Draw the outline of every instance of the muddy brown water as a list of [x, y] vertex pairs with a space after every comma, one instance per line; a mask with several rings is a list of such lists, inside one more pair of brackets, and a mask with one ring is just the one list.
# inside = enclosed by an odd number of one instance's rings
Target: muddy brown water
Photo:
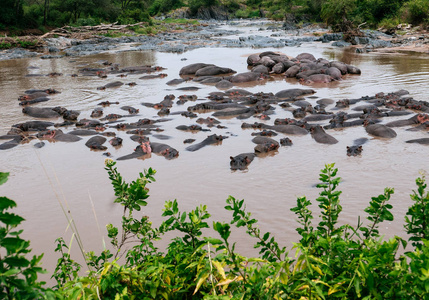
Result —
[[[160, 140], [151, 136], [151, 141], [167, 143], [180, 152], [178, 159], [170, 160], [153, 154], [149, 159], [136, 159], [118, 162], [117, 167], [127, 181], [134, 180], [143, 169], [151, 167], [157, 171], [156, 182], [149, 185], [150, 197], [143, 213], [150, 216], [155, 226], [160, 224], [164, 201], [177, 199], [181, 210], [189, 211], [201, 204], [206, 205], [214, 221], [229, 221], [231, 216], [224, 208], [226, 198], [230, 195], [246, 201], [247, 208], [259, 222], [260, 230], [273, 232], [280, 244], [291, 248], [293, 242], [297, 241], [295, 216], [289, 211], [296, 203], [296, 198], [305, 195], [314, 203], [319, 191], [315, 187], [320, 169], [327, 163], [335, 163], [343, 180], [340, 186], [343, 211], [339, 221], [356, 225], [358, 216], [365, 217], [364, 210], [371, 197], [382, 193], [385, 187], [396, 188], [392, 200], [395, 221], [382, 223], [380, 230], [387, 238], [396, 235], [405, 236], [403, 229], [404, 214], [411, 202], [409, 195], [415, 187], [415, 179], [428, 169], [429, 158], [427, 145], [405, 144], [406, 140], [427, 136], [427, 132], [410, 132], [403, 128], [394, 128], [399, 136], [390, 140], [369, 137], [361, 126], [328, 132], [340, 141], [334, 145], [317, 144], [310, 136], [289, 136], [293, 142], [293, 147], [281, 147], [275, 154], [256, 158], [245, 172], [229, 170], [229, 156], [254, 150], [251, 140], [252, 130], [241, 130], [242, 119], [228, 118], [220, 119], [227, 129], [213, 129], [209, 132], [192, 133], [175, 130], [175, 126], [195, 124], [195, 120], [176, 115], [161, 125], [168, 140]], [[331, 47], [327, 44], [311, 43], [296, 47], [257, 50], [246, 48], [203, 48], [180, 54], [141, 52], [106, 53], [91, 56], [44, 60], [37, 58], [0, 61], [0, 90], [1, 112], [0, 133], [5, 134], [11, 125], [33, 119], [21, 113], [17, 99], [26, 89], [51, 87], [62, 91], [48, 102], [36, 105], [42, 107], [61, 106], [81, 111], [80, 118], [88, 117], [100, 101], [119, 101], [121, 105], [113, 105], [104, 109], [105, 113], [127, 114], [118, 108], [123, 105], [130, 105], [140, 109], [139, 115], [123, 120], [128, 123], [143, 118], [158, 118], [157, 110], [141, 106], [141, 102], [159, 102], [168, 94], [196, 94], [202, 102], [215, 87], [191, 82], [169, 87], [165, 82], [178, 77], [180, 68], [191, 63], [204, 62], [232, 68], [239, 72], [247, 72], [246, 55], [267, 50], [279, 51], [293, 57], [305, 51], [330, 60], [340, 60], [358, 67], [362, 70], [362, 76], [348, 76], [342, 81], [330, 86], [314, 86], [316, 98], [306, 98], [313, 103], [322, 97], [337, 100], [405, 89], [417, 100], [426, 100], [429, 93], [429, 56], [419, 54], [356, 54], [351, 51]], [[71, 241], [71, 232], [61, 207], [70, 212], [77, 226], [86, 250], [100, 251], [107, 241], [105, 225], [111, 222], [118, 224], [122, 211], [121, 207], [113, 203], [114, 195], [104, 167], [105, 156], [101, 152], [89, 150], [84, 144], [88, 138], [84, 137], [82, 141], [74, 143], [47, 143], [41, 150], [34, 147], [34, 141], [0, 153], [1, 171], [11, 172], [9, 181], [0, 187], [1, 193], [19, 203], [16, 212], [25, 217], [23, 237], [30, 239], [34, 254], [45, 253], [43, 265], [51, 274], [58, 256], [54, 251], [54, 240], [63, 235], [67, 243]], [[167, 77], [162, 79], [140, 80], [136, 74], [122, 79], [110, 74], [106, 80], [97, 77], [69, 76], [84, 66], [98, 67], [101, 59], [125, 66], [146, 65], [158, 65], [166, 68]], [[294, 81], [279, 77], [245, 88], [252, 92], [275, 92], [291, 88], [307, 88]], [[194, 138], [199, 142], [212, 133], [230, 136], [219, 145], [205, 147], [195, 152], [187, 152], [183, 139]], [[347, 157], [345, 148], [360, 136], [369, 138], [360, 157]], [[116, 134], [124, 139], [124, 146], [118, 149], [108, 148], [114, 158], [130, 153], [136, 145], [122, 130]], [[233, 238], [245, 255], [254, 255], [244, 231], [234, 230]], [[125, 84], [119, 88], [100, 91], [95, 88], [115, 80], [138, 83], [133, 88]], [[292, 117], [292, 113], [277, 107], [268, 124], [272, 124], [275, 118]], [[64, 73], [59, 77], [24, 77], [30, 73], [46, 74], [51, 72]], [[175, 88], [193, 85], [201, 88], [194, 92], [182, 92]], [[174, 105], [171, 111], [184, 111], [190, 102], [182, 106]], [[72, 246], [74, 256], [80, 260], [75, 241]], [[252, 123], [260, 120], [252, 117], [245, 122]], [[317, 216], [318, 206], [313, 205], [313, 210]], [[204, 117], [211, 116], [209, 112], [198, 115]], [[394, 119], [384, 119], [383, 124]]]

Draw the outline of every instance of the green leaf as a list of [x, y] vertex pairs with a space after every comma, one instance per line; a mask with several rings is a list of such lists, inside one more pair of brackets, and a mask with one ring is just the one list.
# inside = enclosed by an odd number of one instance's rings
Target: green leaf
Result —
[[17, 206], [15, 201], [12, 200], [6, 197], [0, 197], [0, 211], [3, 210], [15, 207]]
[[[9, 172], [0, 172], [0, 185], [5, 184], [3, 183], [7, 182], [9, 174]], [[1, 199], [0, 201], [1, 203]]]
[[10, 266], [21, 267], [26, 267], [31, 263], [24, 257], [6, 257], [4, 260], [4, 262]]
[[147, 202], [142, 200], [137, 200], [136, 203], [141, 206], [146, 206], [147, 204]]
[[2, 240], [1, 247], [2, 247], [6, 248], [9, 252], [14, 253], [20, 249], [25, 249], [29, 244], [30, 243], [22, 239], [16, 237], [10, 238], [5, 238]]
[[12, 213], [8, 213], [4, 212], [6, 213], [0, 214], [0, 221], [7, 225], [14, 226], [19, 225], [22, 221], [26, 220], [25, 219], [18, 215]]
[[180, 220], [183, 224], [184, 223], [186, 219], [187, 214], [188, 213], [184, 212], [183, 213]]
[[205, 241], [210, 243], [214, 245], [220, 244], [224, 243], [220, 240], [215, 238], [208, 237], [204, 237], [204, 239]]
[[9, 270], [2, 274], [0, 275], [3, 276], [11, 276], [16, 274], [20, 272], [20, 270], [18, 269], [9, 269]]

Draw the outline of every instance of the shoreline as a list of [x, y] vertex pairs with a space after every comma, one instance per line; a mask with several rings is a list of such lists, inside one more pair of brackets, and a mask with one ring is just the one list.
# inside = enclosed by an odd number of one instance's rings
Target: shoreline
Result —
[[[106, 24], [94, 26], [71, 27], [67, 26], [55, 29], [43, 35], [39, 36], [0, 37], [0, 46], [6, 44], [15, 45], [0, 51], [0, 61], [5, 60], [39, 56], [43, 59], [53, 59], [68, 56], [79, 56], [99, 53], [117, 48], [118, 44], [141, 44], [128, 51], [151, 50], [163, 52], [182, 53], [196, 48], [207, 47], [245, 47], [256, 48], [298, 46], [304, 42], [332, 42], [333, 46], [355, 48], [357, 53], [375, 52], [393, 54], [404, 52], [429, 53], [429, 31], [408, 29], [400, 35], [390, 35], [374, 30], [363, 30], [365, 37], [354, 37], [353, 44], [343, 41], [343, 33], [333, 33], [329, 30], [313, 24], [300, 28], [291, 29], [282, 22], [274, 21], [267, 19], [258, 19], [257, 24], [261, 26], [261, 36], [257, 35], [255, 40], [242, 40], [222, 39], [222, 37], [240, 35], [240, 31], [231, 31], [219, 29], [222, 25], [233, 24], [240, 21], [255, 22], [255, 20], [250, 19], [246, 20], [231, 20], [218, 22], [214, 20], [199, 20], [195, 21], [191, 20], [187, 23], [181, 22], [161, 23], [156, 28], [145, 26], [149, 23], [141, 22], [136, 24], [124, 25]], [[293, 39], [286, 38], [294, 35]], [[151, 31], [160, 30], [155, 33]], [[269, 31], [273, 32], [267, 35]]]

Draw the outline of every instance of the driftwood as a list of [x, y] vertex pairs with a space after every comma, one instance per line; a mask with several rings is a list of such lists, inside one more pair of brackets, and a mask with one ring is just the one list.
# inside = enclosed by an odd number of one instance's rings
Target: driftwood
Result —
[[94, 26], [78, 26], [80, 27], [65, 26], [51, 30], [51, 31], [42, 35], [38, 37], [39, 40], [53, 36], [61, 36], [66, 37], [70, 36], [74, 33], [81, 33], [102, 31], [115, 30], [122, 30], [137, 26], [147, 25], [147, 22], [141, 22], [133, 24], [119, 25], [118, 26], [117, 22], [110, 24], [102, 24]]

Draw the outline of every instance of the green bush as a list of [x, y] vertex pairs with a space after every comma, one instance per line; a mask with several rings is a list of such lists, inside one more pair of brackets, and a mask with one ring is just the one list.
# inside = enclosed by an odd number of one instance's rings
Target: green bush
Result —
[[213, 6], [217, 6], [219, 3], [219, 1], [217, 0], [188, 0], [188, 5], [190, 10], [192, 14], [196, 14], [200, 8], [208, 8]]
[[[0, 246], [2, 249], [0, 257], [0, 299], [36, 299], [42, 296], [42, 282], [37, 282], [38, 273], [43, 273], [45, 272], [39, 265], [43, 255], [38, 256], [34, 256], [30, 259], [26, 258], [31, 250], [29, 241], [19, 238], [23, 231], [16, 228], [25, 220], [20, 216], [8, 211], [12, 208], [16, 207], [16, 203], [12, 200], [5, 197], [0, 197]], [[9, 173], [4, 173], [0, 172], [0, 185], [5, 183], [8, 179]]]
[[128, 9], [122, 12], [118, 18], [119, 23], [122, 24], [132, 24], [144, 21], [150, 21], [150, 17], [149, 13], [138, 8], [134, 8], [136, 9]]
[[411, 0], [404, 4], [404, 5], [401, 9], [401, 14], [405, 22], [410, 23], [414, 25], [427, 24], [429, 24], [429, 0]]
[[[51, 290], [43, 290], [37, 280], [37, 273], [43, 270], [36, 266], [42, 256], [35, 257], [30, 262], [25, 258], [29, 243], [19, 238], [22, 231], [11, 231], [21, 222], [23, 218], [4, 211], [16, 205], [13, 201], [4, 197], [0, 199], [0, 221], [7, 227], [0, 227], [0, 244], [8, 253], [0, 258], [0, 293], [13, 292], [16, 299], [46, 298], [73, 299], [353, 299], [427, 299], [429, 295], [429, 278], [428, 274], [429, 258], [429, 195], [424, 176], [416, 180], [417, 189], [411, 196], [413, 202], [405, 216], [405, 229], [411, 243], [407, 249], [407, 241], [397, 236], [385, 241], [378, 230], [384, 221], [393, 222], [391, 198], [394, 193], [393, 188], [385, 188], [383, 193], [371, 199], [366, 210], [365, 225], [358, 216], [356, 225], [340, 224], [341, 204], [340, 178], [334, 164], [325, 165], [319, 176], [319, 196], [314, 200], [319, 210], [312, 212], [312, 201], [303, 196], [298, 198], [295, 207], [291, 208], [297, 219], [300, 238], [289, 251], [271, 233], [261, 231], [258, 222], [246, 208], [244, 200], [227, 197], [225, 209], [231, 214], [230, 221], [214, 221], [209, 225], [210, 216], [205, 205], [201, 205], [188, 212], [180, 210], [177, 200], [166, 201], [162, 214], [165, 219], [159, 227], [154, 227], [149, 217], [142, 210], [150, 204], [148, 185], [154, 181], [155, 170], [149, 169], [141, 173], [138, 178], [130, 183], [125, 182], [112, 160], [106, 160], [106, 168], [116, 196], [114, 202], [124, 207], [119, 228], [109, 223], [106, 227], [112, 250], [106, 249], [99, 254], [92, 252], [84, 253], [89, 272], [84, 276], [78, 276], [82, 267], [73, 260], [68, 253], [68, 247], [62, 238], [58, 239], [56, 251], [61, 254], [54, 275], [58, 285]], [[236, 243], [230, 239], [233, 230], [243, 230], [254, 242], [253, 247], [259, 250], [259, 257], [245, 257], [236, 251]], [[174, 235], [165, 250], [158, 249], [155, 242], [161, 239], [167, 232]], [[0, 184], [6, 181], [8, 175], [0, 172]], [[117, 262], [120, 257], [125, 258], [122, 265]], [[215, 236], [210, 237], [210, 228]]]
[[90, 17], [86, 18], [78, 18], [75, 24], [73, 25], [78, 26], [94, 26], [98, 24], [98, 22], [94, 19]]
[[184, 5], [183, 1], [179, 0], [155, 0], [149, 8], [149, 14], [153, 16], [154, 15], [161, 13], [166, 13], [184, 6]]

